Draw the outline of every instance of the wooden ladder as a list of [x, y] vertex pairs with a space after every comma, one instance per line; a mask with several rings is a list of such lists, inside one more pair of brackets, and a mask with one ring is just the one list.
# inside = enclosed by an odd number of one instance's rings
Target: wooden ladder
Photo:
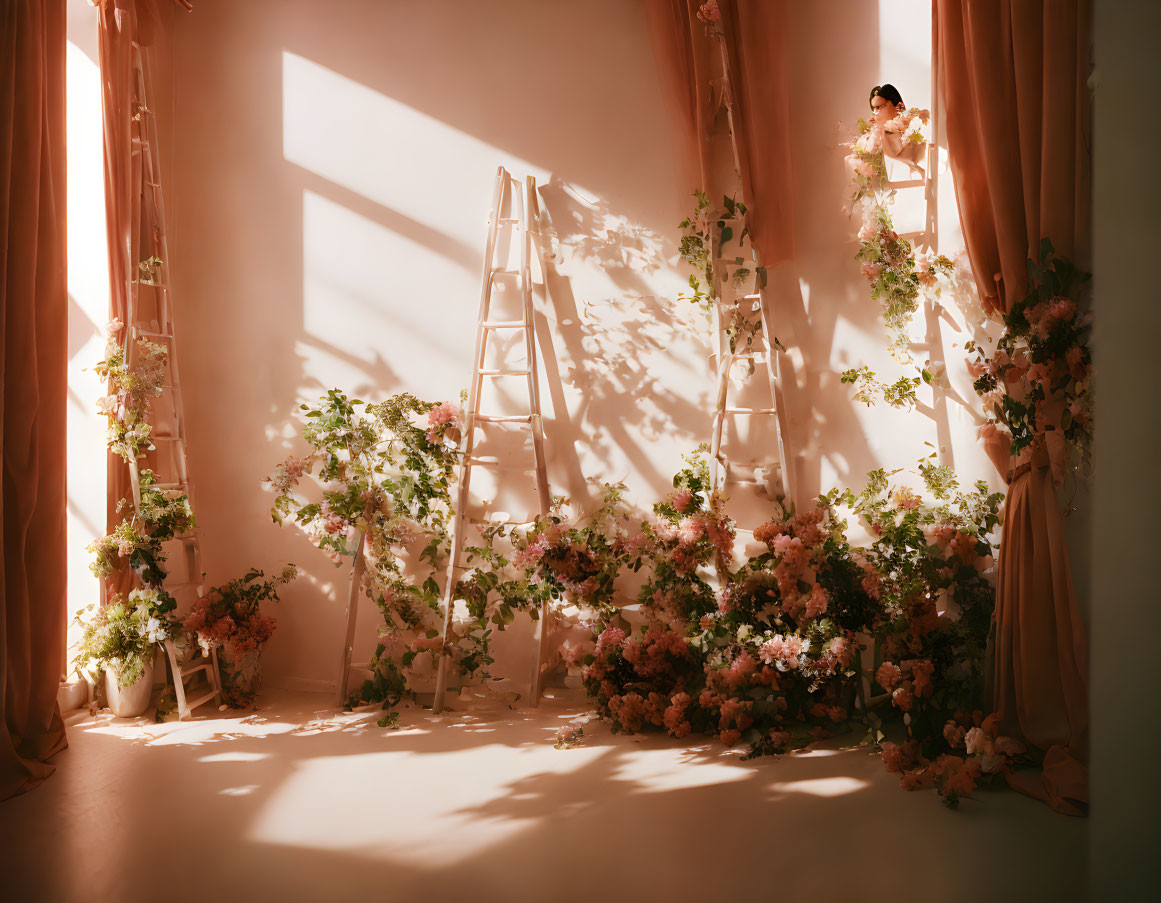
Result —
[[[773, 332], [772, 303], [767, 298], [766, 280], [756, 274], [764, 273], [759, 252], [750, 242], [749, 254], [757, 291], [736, 298], [736, 322], [754, 317], [760, 329], [754, 329], [753, 342], [732, 348], [728, 333], [727, 297], [731, 292], [729, 260], [723, 257], [718, 234], [712, 230], [714, 283], [712, 287], [718, 348], [714, 355], [718, 360], [716, 393], [711, 436], [711, 483], [716, 491], [729, 479], [730, 461], [723, 447], [723, 432], [727, 417], [770, 417], [775, 437], [774, 460], [762, 462], [777, 467], [776, 479], [765, 481], [772, 495], [793, 499], [792, 475], [789, 468], [783, 436], [782, 397], [778, 341]], [[749, 362], [755, 373], [754, 361], [761, 360], [769, 391], [769, 405], [747, 408], [731, 406], [728, 398], [734, 365], [743, 360]], [[735, 200], [744, 204], [742, 169], [734, 116], [735, 94], [724, 37], [719, 31], [714, 35], [719, 45], [722, 76], [722, 101], [725, 106], [737, 189]]]
[[[131, 54], [132, 82], [135, 95], [132, 110], [133, 196], [140, 199], [138, 210], [150, 224], [152, 247], [147, 258], [140, 247], [141, 228], [133, 228], [129, 252], [130, 262], [141, 261], [131, 268], [124, 346], [126, 364], [132, 367], [139, 338], [165, 346], [169, 378], [162, 388], [169, 396], [173, 419], [171, 431], [150, 433], [154, 451], [161, 442], [171, 451], [169, 458], [176, 472], [171, 481], [150, 484], [156, 489], [185, 493], [193, 510], [193, 488], [189, 473], [187, 439], [173, 319], [168, 254], [155, 114], [148, 101], [145, 50], [134, 40]], [[182, 665], [175, 643], [166, 639], [165, 648], [173, 678], [179, 721], [191, 718], [191, 710], [211, 700], [220, 703], [221, 689], [216, 649]], [[166, 592], [193, 590], [198, 599], [206, 593], [198, 529], [194, 528], [174, 538], [182, 548], [187, 577], [183, 582], [165, 584]], [[141, 479], [136, 459], [128, 462], [134, 510], [140, 513]], [[154, 294], [156, 317], [142, 323], [140, 291], [144, 289]], [[204, 672], [205, 682], [202, 688], [187, 688], [186, 680]], [[190, 699], [190, 691], [199, 694]]]
[[[457, 567], [463, 547], [472, 469], [476, 465], [495, 465], [499, 460], [474, 456], [476, 426], [502, 422], [528, 426], [531, 432], [535, 474], [540, 513], [547, 514], [551, 504], [545, 455], [534, 324], [531, 261], [535, 241], [537, 253], [542, 253], [539, 208], [534, 177], [529, 176], [523, 185], [501, 166], [497, 172], [485, 249], [471, 383], [462, 439], [456, 510], [450, 533], [451, 546], [444, 596], [443, 649], [450, 649], [454, 641], [453, 620]], [[503, 376], [524, 376], [528, 399], [528, 413], [516, 415], [480, 414], [481, 391], [484, 379]], [[525, 341], [525, 364], [522, 368], [485, 367], [490, 336], [500, 330], [522, 330]], [[520, 296], [522, 317], [517, 320], [491, 320], [493, 288], [498, 278], [516, 278]], [[540, 613], [540, 631], [530, 690], [532, 705], [539, 703], [542, 667], [548, 643], [550, 608], [545, 600]], [[519, 244], [519, 269], [513, 270], [496, 266], [497, 239], [502, 228], [509, 229]], [[444, 709], [449, 655], [445, 650], [439, 657], [433, 712]]]

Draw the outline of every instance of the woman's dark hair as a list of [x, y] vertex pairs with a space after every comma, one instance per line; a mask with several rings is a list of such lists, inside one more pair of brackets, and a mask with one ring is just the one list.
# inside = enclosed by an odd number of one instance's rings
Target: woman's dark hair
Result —
[[893, 106], [903, 104], [903, 100], [900, 93], [896, 87], [890, 84], [884, 84], [872, 88], [868, 102], [870, 104], [874, 97], [880, 96]]

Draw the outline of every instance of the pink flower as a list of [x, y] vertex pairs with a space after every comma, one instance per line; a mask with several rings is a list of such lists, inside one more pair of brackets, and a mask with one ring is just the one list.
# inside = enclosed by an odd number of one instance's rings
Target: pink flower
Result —
[[988, 738], [984, 731], [978, 727], [974, 727], [965, 734], [965, 746], [966, 750], [969, 755], [979, 755], [985, 752]]
[[721, 741], [726, 747], [731, 747], [741, 740], [741, 732], [736, 729], [729, 729], [721, 732], [720, 737]]
[[1084, 380], [1088, 375], [1089, 371], [1089, 367], [1085, 362], [1082, 348], [1078, 346], [1072, 346], [1066, 351], [1065, 358], [1066, 364], [1072, 377], [1079, 381]]
[[697, 18], [702, 22], [707, 25], [720, 22], [721, 18], [721, 14], [717, 0], [706, 0], [699, 8], [697, 14]]
[[440, 440], [448, 427], [459, 423], [461, 415], [460, 407], [451, 401], [444, 401], [428, 412], [428, 427], [427, 438], [429, 442], [434, 443]]
[[883, 742], [881, 748], [882, 759], [886, 768], [890, 772], [898, 772], [902, 770], [904, 762], [903, 750], [897, 744], [889, 742]]
[[944, 738], [950, 747], [955, 748], [963, 746], [965, 739], [966, 732], [964, 728], [954, 721], [948, 720], [943, 729], [943, 734]]
[[110, 337], [116, 337], [124, 328], [124, 323], [117, 317], [109, 321], [106, 328], [107, 332]]
[[829, 600], [825, 591], [820, 584], [815, 584], [806, 605], [805, 613], [807, 617], [816, 617], [826, 612]]
[[892, 693], [892, 703], [902, 711], [907, 712], [911, 710], [913, 703], [913, 699], [912, 692], [905, 683], [895, 689]]
[[782, 670], [795, 668], [799, 666], [803, 643], [800, 637], [793, 635], [788, 636], [776, 635], [759, 648], [759, 656], [766, 665], [778, 665]]
[[881, 264], [868, 262], [862, 263], [862, 274], [867, 280], [872, 282], [880, 277], [882, 270]]
[[689, 506], [693, 498], [692, 492], [687, 489], [682, 489], [673, 496], [673, 507], [680, 513], [684, 513]]
[[855, 652], [853, 645], [847, 637], [837, 637], [831, 641], [829, 648], [829, 653], [834, 656], [840, 665], [844, 667], [850, 664]]
[[902, 677], [902, 673], [900, 668], [892, 662], [883, 662], [880, 666], [876, 673], [876, 680], [884, 690], [890, 691], [898, 684]]
[[920, 697], [931, 694], [933, 687], [931, 679], [934, 672], [934, 666], [929, 660], [922, 660], [913, 663], [911, 667], [914, 694]]
[[605, 650], [609, 648], [615, 648], [621, 645], [625, 638], [625, 632], [620, 628], [609, 626], [600, 634], [597, 641], [595, 654], [599, 655]]

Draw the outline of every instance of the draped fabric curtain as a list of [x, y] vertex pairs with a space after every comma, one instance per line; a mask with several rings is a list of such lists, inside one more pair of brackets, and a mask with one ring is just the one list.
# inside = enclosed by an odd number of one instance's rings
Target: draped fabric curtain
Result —
[[[735, 127], [737, 131], [743, 195], [751, 209], [749, 217], [752, 239], [764, 265], [771, 267], [794, 256], [793, 205], [789, 138], [790, 90], [785, 62], [786, 0], [719, 0], [721, 30], [735, 90]], [[698, 161], [702, 189], [710, 192], [712, 202], [720, 202], [713, 189], [721, 183], [709, 140], [720, 91], [720, 52], [717, 39], [707, 34], [707, 27], [695, 17], [701, 5], [697, 0], [648, 0], [649, 23], [667, 87], [685, 115], [691, 156]]]
[[[939, 77], [945, 103], [947, 142], [965, 239], [981, 295], [993, 314], [1001, 315], [1024, 297], [1027, 287], [1026, 258], [1037, 256], [1042, 237], [1050, 239], [1059, 254], [1084, 264], [1088, 245], [1091, 164], [1088, 78], [1090, 11], [1089, 0], [935, 0]], [[1079, 814], [1087, 800], [1086, 750], [1088, 726], [1086, 635], [1074, 592], [1056, 489], [1065, 473], [1064, 449], [1037, 442], [1020, 460], [1009, 461], [1003, 437], [987, 437], [996, 464], [1009, 480], [1004, 532], [998, 565], [995, 635], [994, 702], [1005, 733], [1022, 738], [1045, 755], [1042, 775], [1015, 774], [1009, 783], [1069, 814]]]
[[66, 25], [64, 0], [8, 0], [0, 10], [0, 224], [0, 477], [3, 548], [0, 566], [0, 800], [34, 788], [54, 770], [46, 761], [67, 745], [56, 697], [64, 669], [67, 617], [65, 421], [67, 382], [67, 289], [65, 215], [65, 85]]

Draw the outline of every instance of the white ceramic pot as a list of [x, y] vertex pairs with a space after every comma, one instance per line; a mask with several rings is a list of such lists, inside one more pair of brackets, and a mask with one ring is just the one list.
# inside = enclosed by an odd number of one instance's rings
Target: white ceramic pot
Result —
[[109, 669], [105, 670], [105, 689], [109, 707], [115, 716], [123, 718], [137, 717], [143, 714], [149, 706], [153, 687], [153, 664], [152, 656], [146, 662], [143, 672], [133, 684], [128, 687], [120, 687], [116, 675]]

